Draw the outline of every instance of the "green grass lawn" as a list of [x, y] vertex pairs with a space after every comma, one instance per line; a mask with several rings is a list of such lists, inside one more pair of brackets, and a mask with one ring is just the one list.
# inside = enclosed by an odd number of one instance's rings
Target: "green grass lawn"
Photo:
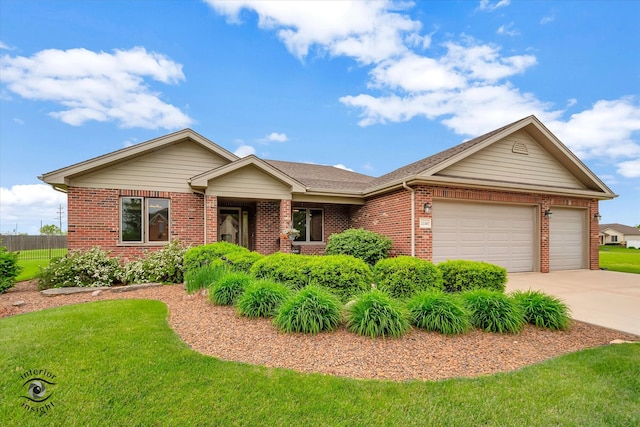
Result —
[[64, 256], [68, 252], [67, 249], [54, 249], [50, 250], [46, 249], [40, 250], [28, 250], [20, 251], [18, 263], [23, 269], [20, 274], [16, 279], [17, 282], [34, 279], [38, 277], [40, 271], [40, 267], [44, 268], [49, 265], [50, 260], [50, 256]]
[[640, 249], [627, 248], [616, 246], [600, 246], [599, 257], [600, 255], [600, 267], [609, 270], [623, 272], [640, 274]]
[[[568, 355], [514, 372], [471, 379], [456, 379], [437, 382], [414, 381], [401, 383], [367, 380], [354, 380], [223, 361], [191, 351], [167, 325], [167, 307], [159, 301], [117, 300], [61, 307], [0, 320], [0, 422], [3, 426], [24, 425], [115, 425], [168, 426], [172, 425], [325, 426], [498, 425], [502, 426], [595, 425], [640, 425], [640, 343], [601, 347]], [[48, 387], [50, 408], [41, 416], [25, 409], [27, 388], [22, 374], [31, 369], [45, 369], [56, 376]]]

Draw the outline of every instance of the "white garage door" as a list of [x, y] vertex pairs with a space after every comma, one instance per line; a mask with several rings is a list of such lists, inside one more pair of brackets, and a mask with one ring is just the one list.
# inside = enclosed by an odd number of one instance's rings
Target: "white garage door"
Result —
[[531, 206], [435, 201], [433, 205], [433, 262], [437, 263], [451, 259], [463, 259], [490, 262], [504, 267], [511, 272], [533, 271], [537, 259], [534, 255], [536, 228], [535, 208]]
[[579, 209], [561, 208], [551, 207], [553, 214], [549, 222], [550, 256], [550, 270], [560, 270], [579, 269], [586, 268], [585, 261], [586, 244], [585, 231], [585, 210]]

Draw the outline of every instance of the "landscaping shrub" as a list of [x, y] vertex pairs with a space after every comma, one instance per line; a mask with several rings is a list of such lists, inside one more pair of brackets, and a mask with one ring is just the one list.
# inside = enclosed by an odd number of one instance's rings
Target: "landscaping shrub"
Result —
[[528, 290], [530, 291], [514, 291], [511, 295], [514, 300], [524, 311], [524, 318], [526, 322], [536, 326], [556, 330], [567, 330], [570, 320], [570, 311], [567, 305], [559, 299], [553, 296], [544, 293], [540, 291]]
[[407, 313], [400, 303], [378, 289], [373, 289], [359, 296], [354, 303], [347, 307], [347, 329], [360, 335], [369, 336], [373, 338], [380, 336], [384, 337], [387, 336], [397, 337], [402, 335], [407, 332], [410, 327]]
[[210, 287], [222, 277], [229, 272], [229, 267], [227, 263], [220, 259], [215, 259], [207, 266], [190, 270], [185, 273], [185, 286], [188, 293], [192, 293], [198, 290]]
[[206, 266], [210, 264], [212, 260], [227, 256], [232, 253], [241, 252], [249, 252], [249, 250], [243, 247], [224, 241], [193, 247], [186, 251], [184, 255], [184, 271], [194, 270]]
[[370, 289], [371, 269], [362, 260], [346, 255], [320, 256], [288, 254], [277, 253], [260, 259], [253, 265], [251, 272], [255, 277], [279, 282], [294, 290], [300, 289], [309, 285], [316, 285], [328, 289], [343, 301], [348, 300], [352, 296]]
[[252, 281], [251, 277], [243, 273], [231, 272], [223, 275], [209, 287], [208, 297], [211, 302], [217, 305], [234, 305], [238, 299], [245, 291]]
[[341, 233], [333, 234], [328, 239], [325, 249], [325, 254], [330, 255], [350, 255], [360, 259], [372, 267], [380, 260], [388, 257], [389, 252], [392, 246], [392, 242], [389, 237], [370, 231], [362, 229], [350, 229]]
[[291, 291], [287, 287], [282, 284], [265, 280], [259, 280], [251, 283], [237, 301], [236, 306], [240, 314], [249, 317], [273, 317], [280, 306], [289, 296]]
[[0, 246], [0, 295], [15, 285], [15, 279], [20, 273], [22, 269], [18, 264], [17, 254], [7, 251], [6, 246]]
[[255, 262], [250, 271], [251, 274], [260, 279], [270, 280], [282, 283], [288, 287], [295, 290], [303, 288], [309, 284], [310, 269], [309, 256], [290, 254], [276, 253], [265, 257]]
[[228, 253], [221, 258], [226, 261], [230, 265], [233, 270], [242, 272], [249, 273], [254, 263], [263, 258], [264, 256], [256, 252], [248, 251], [237, 251]]
[[475, 326], [489, 332], [510, 333], [517, 333], [522, 330], [525, 323], [524, 312], [522, 309], [513, 299], [501, 292], [484, 289], [475, 289], [461, 294], [465, 304], [471, 315], [471, 323]]
[[115, 258], [110, 258], [107, 252], [98, 247], [95, 247], [87, 251], [81, 251], [71, 252], [63, 257], [53, 258], [50, 263], [46, 268], [41, 269], [39, 281], [39, 289], [55, 288], [62, 287], [92, 287], [111, 286], [118, 281], [120, 274], [120, 266], [119, 259]]
[[298, 332], [315, 334], [321, 331], [327, 331], [334, 330], [340, 322], [341, 318], [341, 304], [337, 297], [325, 290], [315, 286], [308, 286], [287, 299], [280, 307], [276, 316], [274, 322], [280, 329], [286, 332]]
[[505, 291], [507, 279], [507, 272], [505, 268], [492, 264], [483, 262], [462, 260], [452, 260], [443, 262], [436, 265], [442, 273], [445, 292], [459, 292], [474, 289], [488, 289], [503, 292]]
[[170, 283], [182, 283], [184, 279], [183, 259], [187, 249], [176, 240], [166, 245], [160, 250], [147, 253], [143, 258], [126, 263], [121, 268], [117, 279], [124, 284], [153, 282]]
[[379, 289], [384, 291], [394, 298], [407, 298], [421, 291], [429, 289], [443, 290], [442, 272], [431, 262], [413, 257], [405, 256], [397, 256], [399, 257], [380, 260], [374, 267], [373, 271], [375, 283]]
[[407, 306], [411, 323], [417, 327], [432, 331], [436, 331], [445, 334], [458, 334], [466, 332], [471, 328], [471, 324], [468, 311], [464, 304], [457, 295], [447, 294], [440, 291], [425, 291], [416, 295], [408, 301]]

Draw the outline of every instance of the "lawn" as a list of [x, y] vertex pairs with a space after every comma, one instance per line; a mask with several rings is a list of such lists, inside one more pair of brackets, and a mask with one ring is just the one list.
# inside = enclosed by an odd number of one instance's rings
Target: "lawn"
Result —
[[600, 255], [600, 267], [611, 271], [615, 271], [640, 274], [640, 249], [629, 248], [629, 249], [617, 246], [600, 246], [599, 257]]
[[18, 281], [32, 280], [38, 277], [41, 267], [43, 268], [49, 265], [51, 257], [63, 256], [67, 254], [67, 249], [43, 249], [39, 250], [26, 250], [20, 251], [18, 258], [18, 263], [23, 269], [20, 274], [15, 280]]
[[[401, 383], [367, 380], [354, 380], [223, 361], [191, 351], [167, 325], [167, 307], [159, 301], [115, 300], [61, 307], [0, 320], [0, 421], [4, 426], [21, 425], [217, 425], [284, 426], [305, 425], [346, 426], [475, 425], [526, 426], [553, 425], [640, 425], [640, 344], [627, 344], [603, 347], [571, 354], [514, 372], [471, 379], [456, 379], [437, 382], [414, 381]], [[47, 370], [39, 376], [56, 384], [47, 386], [50, 399], [40, 404], [25, 400], [30, 378], [22, 375], [33, 368]], [[27, 410], [25, 406], [43, 406], [50, 405], [42, 416]]]

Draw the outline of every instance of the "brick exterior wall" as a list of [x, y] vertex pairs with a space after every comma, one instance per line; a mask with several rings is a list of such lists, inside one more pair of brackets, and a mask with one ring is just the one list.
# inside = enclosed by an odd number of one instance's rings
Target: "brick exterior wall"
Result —
[[168, 198], [170, 200], [170, 240], [178, 240], [189, 245], [199, 245], [203, 243], [204, 236], [203, 219], [204, 198], [200, 194], [128, 190], [80, 188], [76, 187], [68, 187], [68, 250], [85, 250], [98, 246], [107, 251], [111, 251], [114, 256], [120, 256], [124, 259], [137, 259], [146, 252], [161, 249], [163, 245], [153, 244], [132, 244], [120, 243], [120, 196]]
[[549, 272], [549, 220], [544, 215], [544, 210], [562, 206], [583, 207], [588, 209], [589, 218], [588, 225], [588, 268], [599, 269], [598, 240], [598, 221], [593, 217], [598, 210], [598, 201], [585, 199], [524, 193], [506, 192], [435, 186], [420, 185], [412, 188], [415, 192], [415, 221], [411, 225], [411, 191], [402, 189], [368, 199], [365, 206], [351, 208], [351, 228], [364, 228], [390, 237], [393, 241], [392, 256], [403, 255], [411, 255], [411, 227], [415, 233], [415, 255], [420, 258], [429, 260], [433, 258], [432, 241], [432, 229], [420, 229], [419, 224], [420, 218], [432, 218], [432, 213], [424, 213], [424, 203], [437, 204], [437, 200], [461, 200], [473, 202], [493, 202], [527, 204], [540, 206], [540, 234], [539, 238], [540, 246], [540, 272]]
[[[372, 197], [362, 206], [306, 203], [297, 203], [290, 200], [255, 202], [255, 213], [250, 220], [251, 248], [263, 254], [292, 251], [291, 242], [279, 239], [281, 230], [291, 226], [291, 207], [310, 208], [320, 208], [324, 210], [324, 241], [317, 244], [306, 243], [294, 245], [304, 254], [323, 254], [327, 240], [331, 234], [341, 232], [349, 228], [364, 228], [390, 237], [393, 241], [392, 256], [411, 254], [411, 230], [415, 232], [415, 256], [429, 260], [433, 257], [432, 230], [419, 227], [420, 218], [431, 218], [431, 213], [423, 213], [424, 203], [434, 204], [439, 200], [460, 200], [482, 202], [519, 203], [539, 206], [540, 218], [539, 252], [540, 271], [549, 272], [549, 221], [544, 215], [545, 210], [563, 206], [582, 207], [588, 211], [588, 268], [599, 269], [598, 239], [598, 221], [593, 217], [598, 211], [598, 201], [577, 198], [435, 186], [420, 185], [413, 187], [415, 200], [415, 222], [411, 223], [411, 192], [405, 189], [399, 189], [389, 193]], [[163, 245], [151, 244], [120, 244], [120, 196], [170, 198], [170, 239], [180, 241], [190, 245], [204, 244], [206, 231], [206, 243], [217, 241], [219, 199], [215, 196], [204, 196], [200, 194], [68, 187], [68, 249], [73, 250], [86, 250], [96, 245], [126, 259], [134, 259], [141, 256], [147, 251], [160, 249]], [[204, 207], [206, 202], [207, 210], [205, 228]]]

